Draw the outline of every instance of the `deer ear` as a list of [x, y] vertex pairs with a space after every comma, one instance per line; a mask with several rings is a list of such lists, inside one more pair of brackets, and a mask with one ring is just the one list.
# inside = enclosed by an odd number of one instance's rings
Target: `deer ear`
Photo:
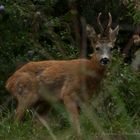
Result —
[[99, 38], [96, 33], [93, 27], [89, 25], [86, 26], [86, 30], [87, 38], [90, 40], [91, 44], [92, 44], [97, 42]]
[[91, 39], [92, 38], [96, 37], [96, 33], [93, 27], [89, 25], [87, 25], [86, 28], [87, 37]]
[[109, 32], [109, 37], [112, 42], [115, 42], [116, 40], [116, 36], [118, 35], [119, 29], [119, 24], [113, 31], [110, 27]]

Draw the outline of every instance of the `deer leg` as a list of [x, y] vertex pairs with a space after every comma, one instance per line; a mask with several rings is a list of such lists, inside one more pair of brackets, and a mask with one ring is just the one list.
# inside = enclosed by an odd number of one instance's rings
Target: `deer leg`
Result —
[[23, 120], [25, 107], [24, 108], [23, 104], [19, 103], [18, 104], [15, 114], [15, 121], [17, 121], [21, 122]]
[[29, 96], [23, 97], [18, 98], [18, 104], [15, 115], [15, 120], [20, 122], [21, 121], [22, 121], [24, 116], [25, 110], [29, 108], [37, 102], [38, 98], [39, 97], [35, 94], [29, 94]]
[[68, 111], [72, 122], [73, 128], [77, 129], [76, 130], [77, 136], [78, 136], [78, 140], [81, 139], [81, 132], [80, 127], [79, 116], [78, 107], [76, 101], [74, 101], [70, 95], [65, 95], [63, 98], [64, 103]]

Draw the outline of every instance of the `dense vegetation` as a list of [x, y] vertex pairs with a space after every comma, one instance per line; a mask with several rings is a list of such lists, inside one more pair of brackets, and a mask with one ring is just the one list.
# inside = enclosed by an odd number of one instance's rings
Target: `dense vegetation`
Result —
[[[26, 120], [24, 124], [18, 124], [14, 123], [12, 118], [15, 107], [15, 103], [5, 89], [5, 83], [8, 77], [19, 67], [25, 63], [32, 61], [54, 59], [69, 59], [78, 58], [80, 55], [80, 47], [81, 34], [75, 35], [75, 29], [80, 26], [75, 26], [75, 24], [79, 24], [79, 20], [82, 16], [86, 19], [87, 23], [96, 26], [96, 17], [99, 12], [106, 13], [110, 11], [112, 13], [113, 21], [113, 26], [120, 23], [120, 30], [116, 45], [112, 64], [109, 69], [107, 76], [104, 81], [103, 87], [98, 96], [94, 98], [90, 108], [83, 109], [80, 119], [85, 140], [92, 140], [95, 135], [99, 135], [103, 139], [107, 140], [114, 135], [118, 138], [122, 138], [132, 140], [140, 139], [140, 101], [140, 76], [138, 72], [132, 71], [130, 64], [124, 62], [123, 56], [119, 50], [122, 50], [132, 34], [136, 25], [140, 24], [140, 10], [137, 6], [135, 1], [130, 2], [118, 0], [83, 0], [79, 1], [57, 0], [13, 0], [15, 1], [7, 0], [2, 0], [0, 3], [0, 50], [0, 140], [21, 140], [28, 139], [39, 140], [37, 139], [46, 140], [55, 139], [62, 140], [69, 140], [74, 139], [73, 133], [71, 129], [65, 109], [60, 106], [54, 106], [54, 111], [49, 114], [49, 121], [43, 123], [45, 127], [40, 127], [36, 126], [32, 119], [34, 115], [33, 111], [27, 110], [26, 116]], [[87, 56], [90, 56], [90, 44], [87, 49]], [[106, 16], [101, 20], [106, 22]]]

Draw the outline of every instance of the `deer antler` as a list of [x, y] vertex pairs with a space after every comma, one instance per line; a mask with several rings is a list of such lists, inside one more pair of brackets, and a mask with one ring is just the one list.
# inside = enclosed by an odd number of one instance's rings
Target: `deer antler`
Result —
[[109, 14], [109, 19], [107, 27], [107, 29], [108, 31], [110, 27], [111, 29], [112, 21], [112, 17], [109, 11], [108, 16]]
[[102, 34], [104, 30], [102, 25], [100, 21], [100, 17], [102, 13], [101, 12], [98, 14], [97, 21], [97, 22], [99, 26], [100, 31]]
[[108, 37], [110, 39], [114, 42], [116, 39], [116, 35], [117, 35], [119, 30], [119, 26], [118, 26], [114, 29], [115, 30], [111, 29], [112, 21], [112, 17], [110, 11], [108, 14], [109, 18], [108, 23], [106, 28], [104, 29], [100, 21], [100, 17], [102, 13], [100, 11], [99, 15], [98, 13], [97, 22], [99, 26], [101, 31], [100, 36], [104, 37]]
[[110, 28], [112, 32], [111, 26], [112, 24], [112, 17], [110, 11], [108, 14], [109, 18], [107, 26], [105, 32], [106, 35], [109, 35], [110, 38]]

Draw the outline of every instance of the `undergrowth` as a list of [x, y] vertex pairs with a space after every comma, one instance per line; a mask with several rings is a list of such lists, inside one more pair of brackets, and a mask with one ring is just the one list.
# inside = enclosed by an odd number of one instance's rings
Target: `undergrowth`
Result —
[[[129, 140], [134, 140], [140, 139], [140, 112], [139, 108], [140, 104], [139, 99], [140, 101], [140, 83], [139, 78], [140, 78], [139, 74], [132, 71], [130, 66], [122, 63], [121, 56], [117, 55], [113, 59], [112, 65], [110, 66], [106, 76], [103, 82], [102, 89], [98, 95], [94, 95], [90, 106], [85, 106], [81, 109], [80, 120], [82, 132], [84, 139], [87, 140], [97, 139], [99, 138], [105, 140], [118, 138], [119, 139], [123, 138]], [[37, 139], [44, 140], [72, 140], [76, 138], [73, 130], [70, 124], [68, 115], [64, 107], [58, 104], [54, 106], [54, 110], [49, 112], [48, 115], [47, 120], [40, 119], [41, 123], [36, 123], [35, 119], [37, 114], [30, 110], [26, 110], [26, 119], [23, 124], [19, 124], [13, 121], [13, 115], [15, 107], [14, 104], [10, 109], [1, 105], [0, 110], [1, 108], [0, 125], [0, 139], [5, 140], [22, 140], [26, 139], [33, 140], [39, 140]], [[42, 123], [43, 125], [39, 125]]]

